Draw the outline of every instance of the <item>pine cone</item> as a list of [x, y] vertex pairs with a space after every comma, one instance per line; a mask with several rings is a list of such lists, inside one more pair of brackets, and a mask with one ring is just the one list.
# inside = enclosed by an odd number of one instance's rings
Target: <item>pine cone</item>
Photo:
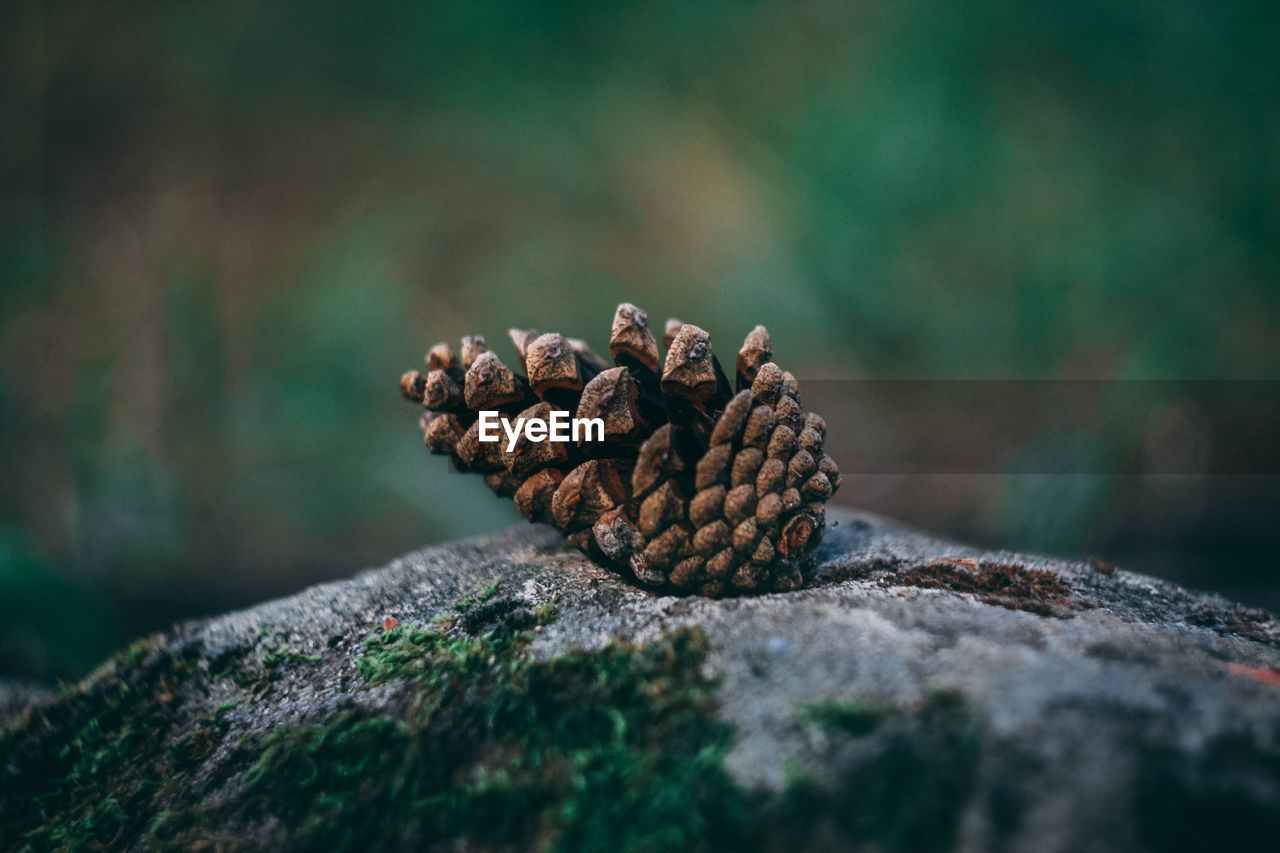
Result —
[[[607, 561], [646, 586], [715, 597], [749, 591], [797, 589], [825, 528], [824, 504], [839, 487], [839, 468], [823, 450], [825, 423], [820, 416], [802, 411], [796, 378], [773, 363], [770, 337], [762, 325], [750, 332], [736, 358], [735, 394], [702, 328], [670, 319], [665, 328], [666, 359], [659, 372], [659, 349], [644, 311], [626, 302], [617, 308], [610, 337], [612, 367], [579, 340], [514, 328], [509, 334], [526, 372], [515, 373], [477, 336], [463, 338], [459, 357], [444, 343], [433, 346], [426, 356], [427, 374], [410, 370], [400, 380], [403, 396], [427, 408], [420, 422], [426, 445], [433, 453], [449, 455], [458, 469], [478, 472], [498, 495], [512, 497], [525, 518], [555, 525], [581, 550]], [[602, 442], [588, 431], [575, 442], [529, 441], [522, 432], [510, 449], [505, 431], [498, 442], [480, 441], [480, 410], [496, 410], [513, 424], [518, 417], [547, 419], [556, 410], [604, 422]]]

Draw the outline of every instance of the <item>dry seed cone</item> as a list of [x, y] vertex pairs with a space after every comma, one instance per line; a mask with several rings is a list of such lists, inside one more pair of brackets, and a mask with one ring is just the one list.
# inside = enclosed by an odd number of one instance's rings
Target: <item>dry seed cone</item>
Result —
[[[820, 416], [802, 411], [797, 380], [773, 363], [770, 337], [762, 325], [749, 332], [737, 356], [732, 384], [712, 351], [709, 334], [697, 326], [669, 319], [664, 330], [665, 361], [643, 310], [625, 302], [616, 311], [610, 337], [611, 365], [578, 340], [529, 330], [510, 330], [521, 373], [509, 367], [477, 336], [464, 338], [457, 354], [446, 343], [433, 346], [426, 357], [427, 372], [410, 371], [401, 378], [402, 395], [425, 406], [421, 422], [425, 443], [433, 453], [449, 455], [459, 469], [480, 473], [495, 493], [512, 498], [525, 518], [555, 525], [576, 546], [651, 587], [712, 596], [793, 589], [800, 585], [825, 527], [824, 505], [839, 486], [839, 469], [823, 449], [825, 424]], [[553, 410], [604, 422], [603, 441], [589, 431], [576, 442], [530, 441], [522, 434], [511, 449], [503, 430], [499, 442], [480, 442], [479, 411], [495, 410], [513, 423], [519, 417], [548, 420]]]

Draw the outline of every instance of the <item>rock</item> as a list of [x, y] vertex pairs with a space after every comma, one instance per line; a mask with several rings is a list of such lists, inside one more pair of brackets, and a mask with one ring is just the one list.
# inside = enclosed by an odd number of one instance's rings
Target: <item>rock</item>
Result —
[[523, 526], [499, 535], [422, 550], [377, 569], [236, 613], [181, 626], [123, 652], [79, 686], [33, 707], [0, 738], [8, 769], [0, 778], [0, 838], [44, 844], [282, 846], [366, 849], [379, 842], [449, 847], [462, 837], [481, 847], [688, 846], [790, 849], [869, 845], [885, 849], [1220, 849], [1272, 840], [1280, 829], [1280, 624], [1263, 612], [1108, 566], [963, 547], [870, 515], [833, 509], [814, 581], [798, 592], [719, 600], [656, 596], [584, 558], [547, 526]]
[[25, 681], [6, 679], [0, 679], [0, 726], [13, 719], [18, 718], [26, 707], [49, 700], [53, 694], [46, 688], [38, 684]]

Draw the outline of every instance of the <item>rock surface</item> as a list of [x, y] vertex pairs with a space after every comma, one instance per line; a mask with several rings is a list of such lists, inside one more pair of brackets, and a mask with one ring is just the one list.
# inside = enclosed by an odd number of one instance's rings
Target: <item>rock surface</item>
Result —
[[[113, 675], [161, 649], [212, 670], [236, 650], [258, 649], [253, 666], [278, 665], [268, 688], [247, 679], [194, 679], [174, 688], [171, 742], [188, 722], [217, 711], [237, 740], [286, 725], [326, 719], [353, 705], [395, 706], [392, 689], [368, 687], [357, 666], [364, 639], [390, 623], [427, 624], [495, 584], [519, 606], [553, 605], [560, 618], [534, 629], [531, 651], [540, 661], [616, 643], [650, 643], [690, 626], [706, 633], [703, 674], [719, 679], [714, 714], [734, 729], [723, 763], [733, 781], [756, 796], [780, 793], [808, 778], [835, 811], [878, 808], [860, 796], [898, 755], [923, 774], [941, 767], [953, 781], [928, 789], [916, 815], [951, 822], [937, 846], [969, 850], [1218, 849], [1274, 837], [1280, 826], [1280, 627], [1268, 614], [1108, 566], [963, 547], [867, 514], [833, 509], [815, 580], [800, 592], [721, 600], [655, 596], [585, 558], [546, 526], [519, 527], [500, 535], [424, 549], [383, 567], [243, 611], [179, 627], [107, 667]], [[938, 728], [936, 708], [963, 709], [964, 727]], [[804, 838], [807, 847], [840, 846], [838, 828]], [[263, 664], [262, 650], [274, 643], [286, 651]], [[211, 766], [227, 756], [221, 748], [197, 759]], [[215, 795], [234, 804], [235, 784], [227, 783]], [[79, 690], [91, 692], [102, 672]], [[309, 663], [281, 667], [285, 658]]]
[[46, 701], [52, 698], [52, 692], [40, 685], [24, 681], [17, 681], [5, 679], [0, 679], [0, 726], [20, 716], [26, 707]]

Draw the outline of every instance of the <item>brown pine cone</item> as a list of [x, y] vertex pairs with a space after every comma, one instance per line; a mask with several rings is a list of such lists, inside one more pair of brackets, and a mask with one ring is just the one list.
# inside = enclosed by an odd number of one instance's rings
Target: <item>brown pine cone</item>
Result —
[[[665, 328], [666, 358], [660, 369], [658, 345], [644, 311], [626, 302], [617, 308], [610, 337], [611, 366], [579, 340], [514, 328], [509, 334], [526, 374], [515, 373], [477, 336], [463, 338], [460, 358], [444, 343], [432, 347], [426, 358], [427, 372], [409, 371], [400, 379], [403, 396], [427, 408], [420, 422], [426, 445], [433, 453], [449, 455], [460, 470], [480, 472], [495, 493], [512, 497], [523, 516], [558, 527], [575, 546], [606, 561], [646, 586], [715, 597], [745, 592], [797, 589], [825, 528], [824, 504], [839, 487], [839, 467], [822, 449], [826, 426], [821, 416], [803, 411], [796, 379], [773, 363], [770, 337], [762, 325], [749, 332], [736, 358], [734, 388], [711, 349], [710, 336], [697, 326], [670, 319]], [[581, 429], [565, 443], [522, 430], [512, 445], [505, 428], [479, 413], [492, 410], [513, 429], [519, 418], [555, 425], [555, 418], [597, 419], [602, 427]], [[486, 429], [497, 433], [498, 441], [480, 440]]]

